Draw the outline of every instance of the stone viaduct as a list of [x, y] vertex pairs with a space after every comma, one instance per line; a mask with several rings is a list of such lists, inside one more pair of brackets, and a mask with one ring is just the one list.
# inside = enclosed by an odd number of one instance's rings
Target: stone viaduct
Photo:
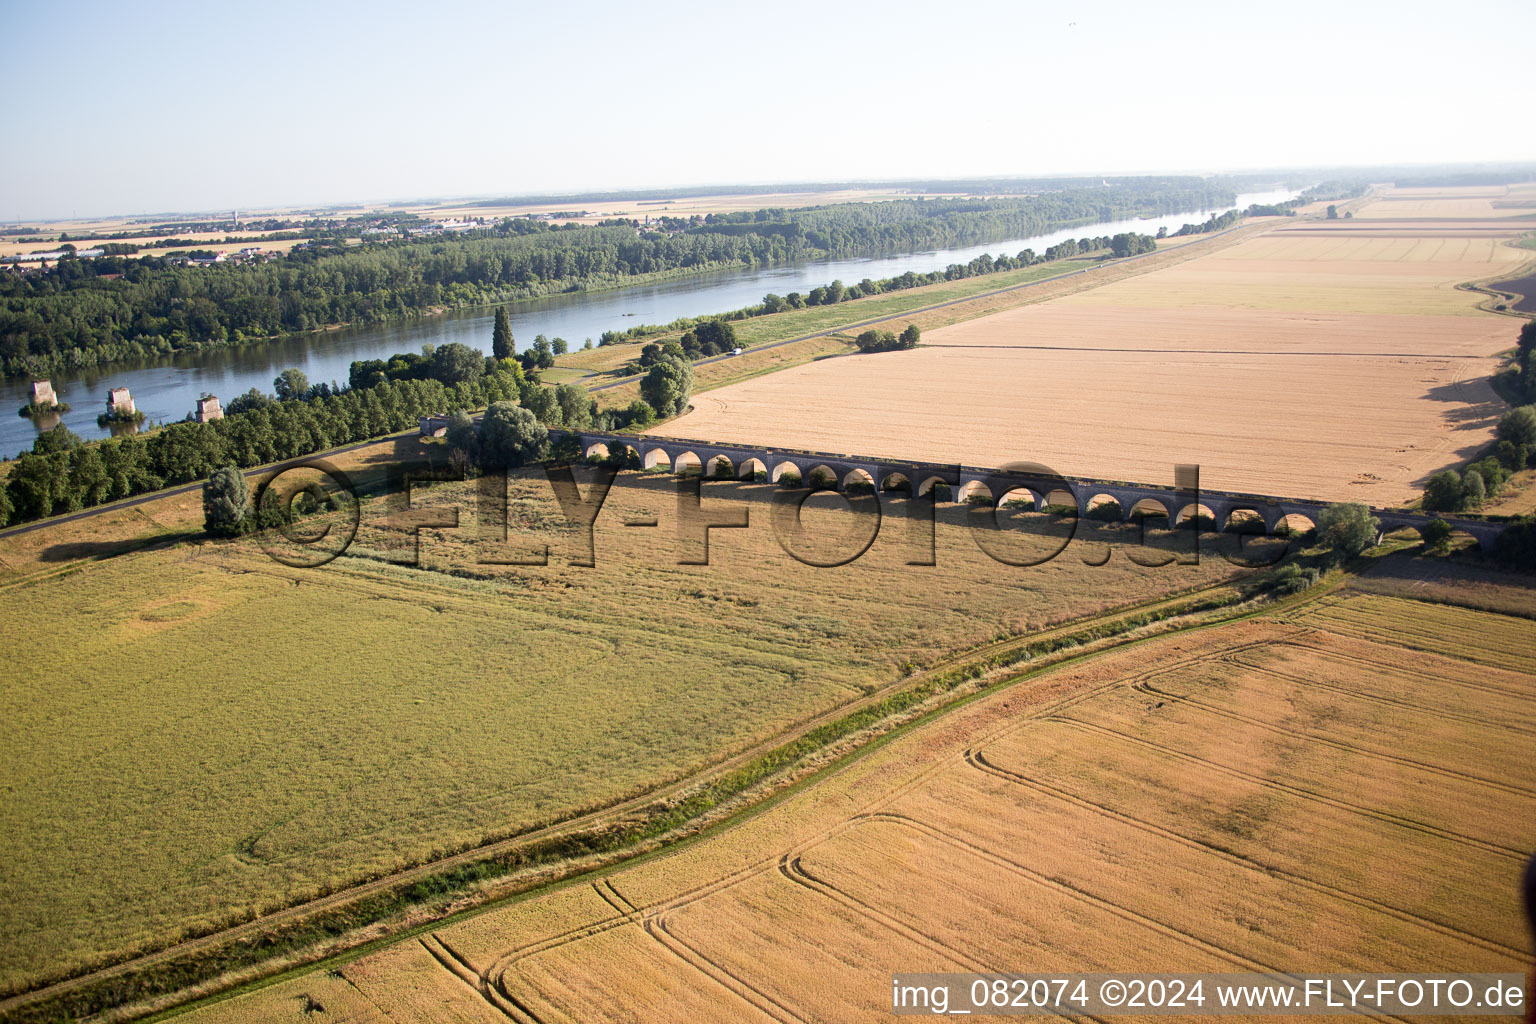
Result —
[[[958, 503], [980, 494], [1000, 503], [1007, 498], [1030, 499], [1038, 510], [1047, 506], [1075, 506], [1081, 518], [1108, 499], [1118, 504], [1122, 518], [1144, 513], [1165, 514], [1174, 526], [1197, 514], [1209, 517], [1219, 530], [1230, 528], [1236, 513], [1246, 529], [1257, 532], [1258, 520], [1268, 536], [1293, 515], [1307, 522], [1288, 524], [1303, 529], [1312, 526], [1329, 502], [1201, 489], [1197, 466], [1175, 466], [1173, 486], [1159, 486], [1054, 473], [1046, 467], [1026, 464], [992, 468], [643, 435], [557, 430], [551, 436], [572, 435], [578, 439], [583, 456], [602, 455], [632, 448], [645, 468], [664, 466], [677, 472], [700, 472], [714, 478], [723, 463], [735, 479], [753, 479], [760, 473], [773, 483], [789, 472], [807, 483], [818, 474], [826, 485], [841, 491], [860, 482], [879, 492], [906, 484], [917, 495], [927, 494], [935, 485], [944, 484]], [[1408, 527], [1420, 528], [1433, 517], [1413, 510], [1372, 508], [1384, 531]], [[1505, 526], [1497, 521], [1444, 517], [1455, 529], [1466, 532], [1486, 548]]]

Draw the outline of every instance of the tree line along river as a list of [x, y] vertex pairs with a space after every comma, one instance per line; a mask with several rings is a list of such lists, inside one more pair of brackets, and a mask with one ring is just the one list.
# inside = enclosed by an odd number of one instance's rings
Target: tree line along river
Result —
[[[128, 387], [147, 424], [185, 419], [204, 392], [226, 401], [253, 388], [270, 393], [275, 376], [290, 366], [302, 370], [312, 382], [346, 382], [351, 362], [458, 341], [489, 352], [494, 307], [482, 307], [376, 325], [348, 328], [177, 356], [136, 364], [119, 364], [50, 378], [62, 401], [72, 406], [66, 413], [30, 419], [15, 414], [29, 399], [29, 380], [0, 382], [0, 452], [9, 457], [29, 448], [36, 434], [61, 422], [87, 440], [110, 436], [96, 421], [110, 388]], [[1226, 208], [1190, 211], [1141, 220], [1111, 221], [975, 246], [707, 273], [658, 283], [593, 292], [577, 292], [507, 303], [517, 347], [526, 347], [537, 334], [565, 338], [574, 350], [604, 332], [733, 310], [760, 302], [766, 293], [806, 292], [837, 279], [847, 283], [943, 269], [987, 253], [1013, 255], [1028, 247], [1038, 253], [1068, 238], [1109, 235], [1129, 231], [1150, 233], [1203, 219]], [[1298, 191], [1281, 190], [1237, 195], [1236, 208], [1294, 199]]]

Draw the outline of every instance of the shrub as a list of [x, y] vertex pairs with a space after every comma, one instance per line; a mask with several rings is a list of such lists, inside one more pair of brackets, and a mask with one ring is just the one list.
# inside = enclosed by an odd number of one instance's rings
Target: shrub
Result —
[[1118, 501], [1107, 501], [1094, 506], [1088, 510], [1086, 518], [1097, 521], [1108, 522], [1121, 522], [1124, 518], [1121, 506]]
[[693, 384], [693, 370], [686, 360], [666, 355], [653, 365], [642, 380], [640, 387], [642, 396], [648, 406], [653, 409], [661, 419], [681, 414], [687, 407]]
[[1349, 557], [1357, 556], [1375, 545], [1380, 528], [1379, 520], [1369, 514], [1369, 509], [1362, 503], [1341, 503], [1328, 506], [1319, 516], [1317, 526], [1318, 534], [1323, 543], [1335, 551]]
[[862, 480], [857, 480], [847, 484], [844, 489], [844, 493], [848, 495], [870, 495], [874, 494], [875, 489], [872, 483]]
[[636, 398], [622, 412], [622, 422], [615, 425], [642, 428], [650, 426], [655, 420], [656, 416], [655, 411], [645, 400]]
[[1462, 476], [1462, 486], [1465, 504], [1475, 507], [1480, 506], [1487, 498], [1487, 489], [1483, 477], [1478, 470], [1469, 468]]
[[1438, 518], [1433, 518], [1419, 530], [1427, 548], [1436, 551], [1443, 551], [1447, 549], [1452, 532], [1452, 527], [1445, 520]]
[[836, 485], [835, 477], [829, 472], [818, 469], [811, 473], [809, 479], [809, 485], [812, 490], [834, 489]]
[[1033, 498], [1012, 498], [1004, 501], [1001, 506], [1003, 509], [1021, 511], [1028, 511], [1033, 510], [1035, 506], [1035, 502]]
[[239, 534], [245, 526], [250, 512], [248, 487], [244, 475], [235, 466], [226, 466], [213, 471], [203, 488], [203, 504], [205, 516], [205, 529], [210, 535], [227, 537]]
[[1515, 445], [1524, 445], [1527, 449], [1536, 448], [1536, 405], [1528, 405], [1509, 410], [1502, 416], [1497, 426], [1497, 435], [1502, 440], [1508, 441]]
[[1241, 517], [1229, 517], [1226, 529], [1227, 533], [1246, 535], [1263, 535], [1266, 531], [1265, 522], [1257, 516], [1243, 516]]
[[802, 479], [799, 474], [791, 470], [787, 470], [780, 475], [778, 482], [780, 486], [788, 488], [799, 488], [802, 484]]
[[967, 504], [975, 506], [992, 506], [995, 500], [989, 495], [976, 493], [968, 496], [966, 500]]
[[[548, 430], [529, 410], [509, 401], [491, 403], [482, 418], [479, 429], [479, 460], [483, 466], [506, 467], [517, 467], [543, 458], [548, 447]], [[573, 461], [579, 457], [579, 446], [567, 453]], [[575, 442], [575, 437], [566, 436], [563, 442]]]
[[1453, 471], [1444, 470], [1431, 477], [1426, 486], [1421, 506], [1427, 511], [1436, 512], [1454, 512], [1462, 510], [1467, 503], [1461, 478]]
[[1317, 583], [1322, 575], [1316, 567], [1303, 568], [1293, 563], [1289, 563], [1276, 570], [1271, 582], [1271, 590], [1278, 595], [1286, 595], [1305, 591]]
[[930, 492], [935, 502], [948, 502], [952, 501], [952, 489], [949, 484], [942, 482], [934, 484]]
[[1516, 444], [1508, 440], [1501, 440], [1495, 448], [1495, 456], [1503, 467], [1510, 472], [1515, 472], [1525, 468], [1531, 457], [1531, 451], [1525, 444]]
[[1505, 566], [1527, 572], [1536, 572], [1536, 517], [1527, 516], [1509, 524], [1499, 536], [1493, 546], [1494, 557]]
[[735, 479], [735, 474], [731, 466], [727, 463], [723, 461], [716, 461], [712, 476], [715, 480], [731, 480]]

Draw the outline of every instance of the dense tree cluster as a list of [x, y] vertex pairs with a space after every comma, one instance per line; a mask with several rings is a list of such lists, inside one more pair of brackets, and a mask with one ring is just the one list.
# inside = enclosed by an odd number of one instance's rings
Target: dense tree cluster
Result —
[[1486, 500], [1499, 494], [1510, 475], [1528, 466], [1536, 466], [1536, 406], [1523, 406], [1509, 411], [1501, 418], [1497, 428], [1498, 440], [1490, 452], [1458, 473], [1449, 469], [1436, 474], [1427, 482], [1422, 502], [1425, 511], [1456, 512], [1477, 508]]
[[1316, 527], [1319, 540], [1335, 552], [1346, 557], [1355, 557], [1374, 546], [1380, 530], [1379, 520], [1372, 516], [1367, 506], [1361, 503], [1341, 503], [1327, 506], [1319, 515]]
[[686, 410], [691, 394], [693, 383], [693, 373], [689, 362], [670, 353], [664, 353], [650, 368], [642, 379], [640, 385], [641, 394], [646, 404], [661, 418], [675, 416]]
[[861, 353], [883, 352], [915, 348], [920, 343], [920, 329], [914, 324], [908, 324], [899, 336], [888, 330], [869, 329], [856, 336], [855, 343]]
[[1206, 221], [1200, 224], [1185, 223], [1176, 231], [1172, 233], [1173, 237], [1179, 237], [1221, 231], [1233, 226], [1244, 216], [1241, 212], [1234, 209], [1220, 214], [1214, 214]]
[[[498, 459], [513, 451], [511, 438], [531, 419], [543, 429], [552, 426], [611, 429], [652, 422], [654, 411], [644, 402], [599, 414], [589, 393], [573, 384], [550, 388], [525, 375], [516, 360], [487, 360], [476, 351], [455, 343], [427, 351], [353, 365], [351, 387], [312, 386], [299, 370], [286, 370], [274, 380], [274, 396], [254, 390], [229, 402], [225, 418], [204, 423], [186, 421], [148, 432], [86, 445], [63, 425], [38, 436], [31, 452], [20, 455], [0, 493], [0, 525], [65, 513], [206, 477], [217, 468], [250, 468], [412, 428], [421, 416], [467, 410], [502, 403], [518, 408], [517, 427], [498, 432], [499, 421], [492, 425], [491, 441]], [[233, 487], [225, 480], [210, 498], [216, 522], [233, 500]]]
[[455, 424], [456, 429], [449, 435], [449, 441], [481, 469], [515, 468], [543, 459], [548, 447], [548, 429], [529, 409], [511, 401], [493, 402], [487, 409], [477, 429], [465, 430], [466, 417]]
[[42, 273], [0, 278], [0, 370], [10, 376], [98, 365], [346, 323], [368, 323], [448, 307], [474, 305], [583, 287], [609, 286], [642, 277], [829, 257], [963, 245], [1044, 232], [1073, 224], [1164, 213], [1230, 201], [1231, 192], [1196, 178], [1139, 180], [1106, 188], [1070, 188], [1028, 196], [989, 199], [913, 200], [715, 215], [707, 223], [673, 234], [641, 233], [626, 220], [585, 227], [514, 218], [456, 237], [404, 236], [347, 248], [326, 239], [276, 261], [188, 268], [159, 257], [65, 259]]
[[48, 439], [57, 431], [40, 436], [31, 453], [23, 454], [13, 466], [6, 483], [13, 521], [19, 522], [72, 511], [207, 477], [213, 469], [225, 466], [252, 467], [376, 437], [414, 426], [421, 415], [478, 406], [518, 395], [516, 381], [501, 373], [450, 386], [434, 380], [389, 381], [364, 390], [347, 390], [325, 397], [271, 400], [207, 423], [182, 422], [149, 432], [83, 446], [77, 438]]
[[1131, 232], [1117, 234], [1112, 237], [1110, 247], [1113, 257], [1122, 258], [1156, 251], [1156, 241], [1154, 237], [1149, 235]]
[[[1124, 238], [1126, 253], [1152, 251], [1157, 239], [1146, 235], [1128, 234], [1067, 240], [1050, 247], [1042, 255], [1026, 248], [1015, 256], [983, 254], [964, 264], [952, 264], [944, 270], [925, 273], [907, 272], [894, 277], [876, 280], [865, 279], [854, 285], [845, 285], [840, 279], [804, 294], [793, 292], [785, 296], [768, 293], [761, 304], [707, 317], [678, 319], [667, 325], [640, 325], [623, 332], [611, 331], [603, 333], [600, 344], [611, 345], [650, 335], [671, 331], [688, 332], [709, 321], [731, 322], [790, 310], [854, 300], [880, 294], [1030, 267], [1035, 265], [1114, 249], [1117, 238]], [[728, 346], [709, 353], [700, 345], [700, 352], [691, 358], [728, 351]], [[643, 353], [635, 372], [650, 365]], [[645, 351], [660, 348], [655, 345], [646, 345]]]
[[1536, 572], [1536, 517], [1525, 516], [1508, 525], [1496, 540], [1494, 547], [1494, 556], [1504, 565], [1527, 572]]
[[1536, 320], [1531, 320], [1524, 324], [1519, 335], [1516, 353], [1514, 387], [1525, 401], [1536, 402]]

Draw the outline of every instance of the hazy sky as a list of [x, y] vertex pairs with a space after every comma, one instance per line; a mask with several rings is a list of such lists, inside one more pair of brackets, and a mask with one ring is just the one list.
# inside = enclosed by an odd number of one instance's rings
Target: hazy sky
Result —
[[7, 100], [0, 107], [0, 220], [470, 194], [507, 194], [704, 183], [979, 175], [1205, 170], [1322, 164], [1536, 159], [1521, 123], [1530, 40], [1536, 37], [1536, 2], [1407, 3], [1029, 3], [645, 2], [467, 3], [152, 3], [0, 1]]

